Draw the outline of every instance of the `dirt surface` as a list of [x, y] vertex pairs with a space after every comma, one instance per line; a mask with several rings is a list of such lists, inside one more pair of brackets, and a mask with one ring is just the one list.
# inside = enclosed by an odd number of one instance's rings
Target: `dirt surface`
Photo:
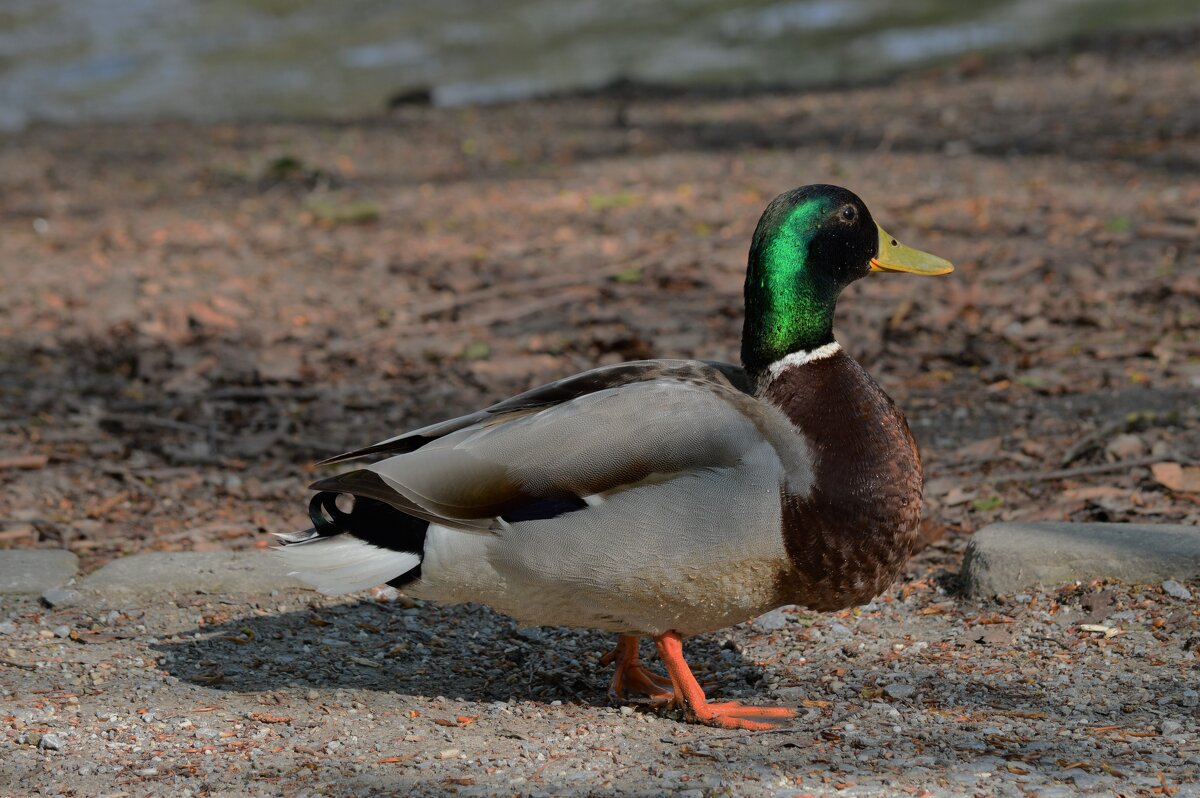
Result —
[[1199, 613], [1182, 584], [1133, 589], [1096, 585], [1012, 597], [1003, 604], [977, 605], [953, 598], [931, 579], [913, 579], [865, 608], [832, 616], [782, 611], [687, 645], [697, 673], [720, 684], [714, 696], [796, 706], [800, 718], [777, 733], [728, 732], [607, 705], [603, 690], [612, 669], [597, 665], [612, 638], [584, 630], [518, 629], [511, 620], [479, 607], [442, 608], [408, 601], [325, 601], [306, 593], [251, 598], [207, 595], [90, 601], [83, 608], [49, 611], [28, 599], [0, 599], [0, 704], [5, 733], [0, 737], [0, 795], [610, 795], [758, 796], [835, 795], [1200, 795]]
[[[839, 338], [907, 411], [927, 466], [926, 551], [910, 566], [907, 583], [954, 570], [968, 534], [995, 519], [1200, 522], [1200, 90], [1197, 34], [1189, 32], [1067, 54], [962, 64], [859, 90], [726, 97], [597, 97], [456, 112], [414, 108], [353, 124], [153, 125], [36, 129], [4, 139], [0, 167], [0, 546], [69, 547], [89, 568], [126, 551], [264, 546], [264, 532], [301, 526], [312, 461], [597, 364], [650, 356], [737, 357], [746, 248], [761, 209], [778, 191], [813, 181], [850, 186], [900, 240], [954, 260], [959, 271], [941, 280], [875, 275], [850, 288], [839, 307]], [[1077, 745], [1109, 735], [1071, 726], [1044, 678], [1094, 671], [1089, 707], [1148, 691], [1130, 713], [1079, 720], [1149, 734], [1158, 700], [1175, 701], [1178, 684], [1084, 633], [985, 655], [1041, 689], [1040, 697], [962, 678], [962, 686], [925, 690], [939, 711], [986, 720], [923, 737], [928, 719], [861, 696], [890, 679], [892, 643], [929, 642], [913, 666], [917, 682], [951, 677], [933, 642], [957, 634], [971, 608], [927, 616], [884, 606], [872, 633], [852, 632], [874, 654], [854, 660], [855, 682], [832, 675], [847, 663], [788, 634], [731, 633], [750, 659], [723, 662], [719, 638], [699, 641], [700, 661], [735, 679], [744, 667], [826, 701], [826, 677], [851, 685], [835, 707], [816, 707], [797, 749], [784, 736], [721, 741], [735, 748], [712, 754], [717, 733], [600, 709], [604, 677], [591, 672], [599, 636], [542, 631], [568, 648], [509, 643], [508, 621], [474, 611], [423, 609], [413, 638], [394, 633], [408, 623], [367, 604], [319, 610], [370, 657], [399, 645], [425, 646], [429, 657], [317, 676], [319, 709], [306, 704], [307, 665], [279, 678], [281, 648], [227, 645], [253, 673], [205, 686], [204, 669], [228, 656], [196, 642], [140, 648], [149, 698], [86, 696], [117, 715], [103, 744], [141, 746], [139, 769], [205, 768], [228, 744], [265, 729], [274, 745], [302, 745], [272, 775], [315, 788], [335, 777], [320, 751], [335, 738], [364, 758], [335, 757], [346, 784], [362, 790], [471, 777], [493, 790], [510, 783], [454, 771], [457, 754], [391, 780], [371, 763], [416, 751], [470, 750], [464, 739], [524, 717], [543, 757], [567, 750], [614, 767], [606, 778], [635, 793], [664, 787], [616, 772], [642, 765], [586, 743], [583, 726], [678, 769], [766, 768], [780, 750], [799, 768], [828, 769], [822, 745], [852, 745], [843, 724], [870, 712], [902, 732], [877, 732], [853, 757], [1012, 737], [981, 695], [1047, 717], [1018, 719], [1061, 760], [1091, 761]], [[234, 690], [265, 698], [262, 712], [307, 718], [303, 733], [211, 711], [234, 736], [153, 762], [157, 743], [122, 729], [133, 705], [160, 704], [174, 731], [195, 706], [221, 705]], [[95, 669], [81, 662], [44, 667], [14, 688], [27, 712], [32, 689], [83, 695], [70, 674]], [[188, 610], [155, 606], [129, 622], [164, 640], [194, 631]], [[257, 640], [306, 628], [310, 612], [283, 598], [285, 613], [224, 628], [233, 637], [249, 622]], [[522, 759], [527, 738], [490, 736], [529, 784], [565, 784]], [[488, 658], [519, 644], [520, 663], [499, 666], [454, 646], [480, 622]], [[51, 754], [21, 760], [51, 793], [69, 773]], [[487, 718], [459, 730], [406, 719], [408, 711]], [[1187, 751], [1157, 749], [1164, 778], [1190, 777]], [[378, 716], [381, 729], [354, 742], [353, 700]], [[1166, 627], [1169, 671], [1182, 679], [1187, 641]], [[422, 683], [411, 669], [480, 669], [469, 688], [439, 674]], [[23, 619], [38, 608], [8, 601], [6, 614]], [[358, 640], [359, 622], [393, 633]], [[46, 623], [87, 623], [66, 610]], [[74, 751], [100, 764], [98, 747]], [[7, 686], [28, 674], [5, 668]]]
[[[601, 363], [652, 356], [737, 358], [746, 249], [760, 211], [778, 191], [807, 182], [837, 182], [860, 192], [880, 222], [902, 240], [954, 260], [953, 277], [872, 276], [849, 289], [840, 306], [839, 337], [908, 412], [926, 462], [929, 536], [954, 538], [996, 518], [1200, 521], [1196, 471], [1153, 478], [1149, 465], [1200, 459], [1200, 219], [1200, 36], [1181, 33], [1068, 56], [981, 62], [854, 91], [726, 98], [592, 98], [479, 110], [407, 109], [356, 124], [158, 125], [35, 129], [5, 140], [0, 166], [0, 545], [67, 546], [92, 566], [122, 551], [256, 546], [268, 531], [302, 525], [310, 462]], [[1058, 480], [1044, 473], [1118, 461], [1132, 465]]]

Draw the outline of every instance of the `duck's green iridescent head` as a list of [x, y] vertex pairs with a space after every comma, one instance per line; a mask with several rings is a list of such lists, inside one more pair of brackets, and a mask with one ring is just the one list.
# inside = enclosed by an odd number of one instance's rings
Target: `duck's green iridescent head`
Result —
[[830, 185], [809, 185], [781, 194], [772, 201], [761, 216], [751, 244], [745, 288], [746, 317], [742, 341], [742, 362], [752, 374], [761, 373], [771, 364], [796, 351], [810, 351], [833, 341], [832, 324], [837, 299], [843, 288], [872, 271], [898, 271], [929, 275], [946, 274], [954, 269], [947, 260], [901, 245], [876, 224], [862, 200], [846, 189]]

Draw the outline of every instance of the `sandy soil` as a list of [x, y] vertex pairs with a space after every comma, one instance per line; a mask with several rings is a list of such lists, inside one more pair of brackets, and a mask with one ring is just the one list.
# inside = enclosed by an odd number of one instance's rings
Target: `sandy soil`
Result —
[[[927, 463], [926, 533], [930, 545], [905, 576], [907, 585], [956, 570], [964, 540], [979, 526], [1000, 518], [1200, 522], [1200, 65], [1195, 32], [994, 63], [971, 59], [957, 67], [899, 78], [892, 85], [737, 97], [594, 97], [455, 112], [405, 107], [391, 116], [348, 124], [160, 125], [39, 128], [6, 139], [0, 152], [0, 546], [69, 547], [90, 566], [130, 550], [264, 546], [264, 532], [303, 524], [309, 463], [323, 457], [595, 364], [647, 356], [737, 357], [745, 247], [762, 206], [779, 191], [806, 182], [838, 182], [862, 194], [878, 218], [895, 235], [953, 260], [959, 271], [950, 279], [871, 277], [850, 290], [840, 306], [839, 337], [906, 409]], [[604, 678], [588, 666], [599, 639], [546, 632], [575, 642], [561, 672], [569, 687], [541, 674], [555, 649], [522, 647], [522, 683], [454, 690], [454, 684], [394, 688], [401, 664], [372, 673], [370, 702], [449, 718], [484, 714], [479, 704], [515, 698], [509, 711], [558, 727], [618, 723], [670, 737], [646, 767], [729, 758], [766, 767], [781, 739], [721, 743], [760, 753], [710, 758], [712, 733], [596, 708]], [[830, 651], [794, 683], [809, 701], [827, 676], [850, 690], [833, 716], [813, 706], [812, 735], [845, 738], [845, 722], [876, 705], [851, 698], [886, 685], [890, 643], [932, 642], [967, 624], [960, 608], [945, 628], [910, 627], [885, 612], [852, 683], [833, 674], [843, 666]], [[734, 631], [736, 647], [766, 645], [750, 662], [723, 663], [719, 640], [702, 641], [700, 655], [726, 676], [751, 667], [755, 658], [778, 662], [764, 676], [792, 686], [799, 642], [779, 634], [770, 645]], [[423, 728], [354, 747], [366, 764], [413, 751], [469, 750], [454, 735], [477, 732]], [[1071, 672], [1092, 667], [1148, 677], [1134, 660], [1092, 646], [1086, 633], [1068, 639]], [[1049, 696], [1014, 703], [1020, 712], [1047, 713], [1030, 732], [1053, 747], [1092, 732], [1072, 730]], [[187, 634], [187, 617], [168, 608], [116, 608], [148, 611], [139, 635]], [[184, 682], [225, 655], [196, 654], [193, 666], [161, 653], [136, 655]], [[395, 631], [398, 620], [349, 604], [331, 611], [346, 636], [360, 623]], [[279, 693], [291, 716], [306, 699], [302, 668], [294, 689], [264, 674], [263, 695]], [[1167, 635], [1176, 677], [1195, 680], [1186, 637]], [[787, 761], [815, 770], [828, 767], [807, 736]], [[899, 741], [917, 751], [927, 717], [903, 716]], [[257, 624], [265, 636], [307, 623], [307, 612]], [[320, 723], [354, 734], [354, 721], [333, 703]], [[436, 667], [481, 667], [440, 643]], [[1189, 777], [1184, 751], [1159, 765], [1168, 778]], [[5, 612], [41, 628], [37, 607], [10, 602]], [[1182, 700], [1175, 681], [1156, 683], [1146, 700]], [[983, 705], [945, 696], [936, 706], [968, 715]], [[1096, 724], [1147, 730], [1159, 716], [1136, 715], [1137, 725], [1087, 717]], [[1058, 669], [1051, 654], [1026, 677], [1040, 684]], [[267, 674], [284, 651], [269, 651], [247, 666]], [[895, 739], [873, 731], [865, 750], [890, 750]], [[38, 671], [38, 689], [78, 691]], [[418, 628], [440, 640], [442, 621], [422, 620]], [[919, 680], [937, 680], [938, 660], [921, 665]], [[111, 708], [123, 718], [132, 694], [118, 693]], [[477, 615], [418, 616], [469, 625]], [[623, 788], [654, 792], [661, 782], [630, 781]], [[1153, 624], [1154, 606], [1135, 609], [1137, 623]], [[300, 752], [289, 767], [321, 772]], [[55, 760], [37, 783], [53, 792]], [[892, 703], [878, 702], [879, 723], [890, 723]], [[961, 739], [1010, 734], [981, 727]], [[1064, 768], [1081, 752], [1054, 749]], [[370, 793], [382, 775], [354, 782]], [[1011, 649], [995, 655], [1019, 670]]]

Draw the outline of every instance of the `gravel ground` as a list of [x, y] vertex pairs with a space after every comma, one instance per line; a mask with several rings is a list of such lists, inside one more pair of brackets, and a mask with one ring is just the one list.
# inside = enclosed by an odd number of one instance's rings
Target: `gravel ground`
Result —
[[953, 579], [919, 575], [920, 561], [899, 588], [858, 611], [822, 616], [787, 609], [688, 645], [696, 671], [719, 684], [717, 696], [798, 706], [800, 717], [785, 729], [763, 733], [731, 733], [605, 704], [607, 673], [596, 662], [612, 641], [601, 634], [555, 629], [520, 629], [510, 620], [479, 607], [434, 607], [385, 593], [337, 603], [300, 591], [252, 598], [197, 594], [165, 600], [95, 600], [52, 611], [30, 599], [0, 598], [1, 791], [9, 795], [438, 795], [668, 794], [689, 795], [1035, 795], [1114, 794], [1200, 795], [1200, 692], [1200, 610], [1186, 585], [1127, 587], [1093, 584], [976, 605], [947, 592]]

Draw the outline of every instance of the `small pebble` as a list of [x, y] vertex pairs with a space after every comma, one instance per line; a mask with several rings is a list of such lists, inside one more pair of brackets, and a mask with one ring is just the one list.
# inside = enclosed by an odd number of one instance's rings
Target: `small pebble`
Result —
[[53, 631], [55, 636], [59, 638], [68, 638], [71, 631], [69, 627], [65, 625], [57, 626]]
[[62, 749], [64, 745], [63, 741], [59, 735], [52, 733], [46, 733], [41, 736], [38, 746], [43, 749], [58, 751]]
[[74, 606], [80, 604], [83, 600], [82, 594], [78, 591], [70, 589], [62, 589], [56, 588], [44, 591], [41, 596], [41, 600], [49, 607], [54, 608], [58, 608]]
[[451, 748], [440, 751], [437, 755], [438, 758], [444, 760], [453, 758], [458, 756], [461, 749]]
[[0, 623], [0, 635], [7, 635], [16, 634], [17, 628], [15, 624], [9, 621]]
[[1111, 440], [1105, 448], [1106, 453], [1112, 456], [1114, 460], [1124, 460], [1144, 456], [1147, 451], [1146, 443], [1137, 435], [1126, 433], [1118, 435]]
[[886, 686], [884, 690], [888, 696], [894, 699], [899, 700], [905, 699], [911, 697], [915, 692], [915, 687], [901, 683], [894, 683]]
[[851, 637], [853, 634], [852, 630], [847, 626], [836, 622], [829, 625], [828, 628], [829, 633], [836, 639], [845, 639]]
[[1188, 589], [1178, 582], [1174, 580], [1167, 580], [1162, 583], [1161, 587], [1164, 593], [1174, 598], [1185, 600], [1190, 600], [1193, 594]]
[[778, 608], [758, 617], [753, 621], [753, 625], [761, 630], [768, 631], [782, 629], [788, 626], [790, 616], [784, 610], [784, 608]]

